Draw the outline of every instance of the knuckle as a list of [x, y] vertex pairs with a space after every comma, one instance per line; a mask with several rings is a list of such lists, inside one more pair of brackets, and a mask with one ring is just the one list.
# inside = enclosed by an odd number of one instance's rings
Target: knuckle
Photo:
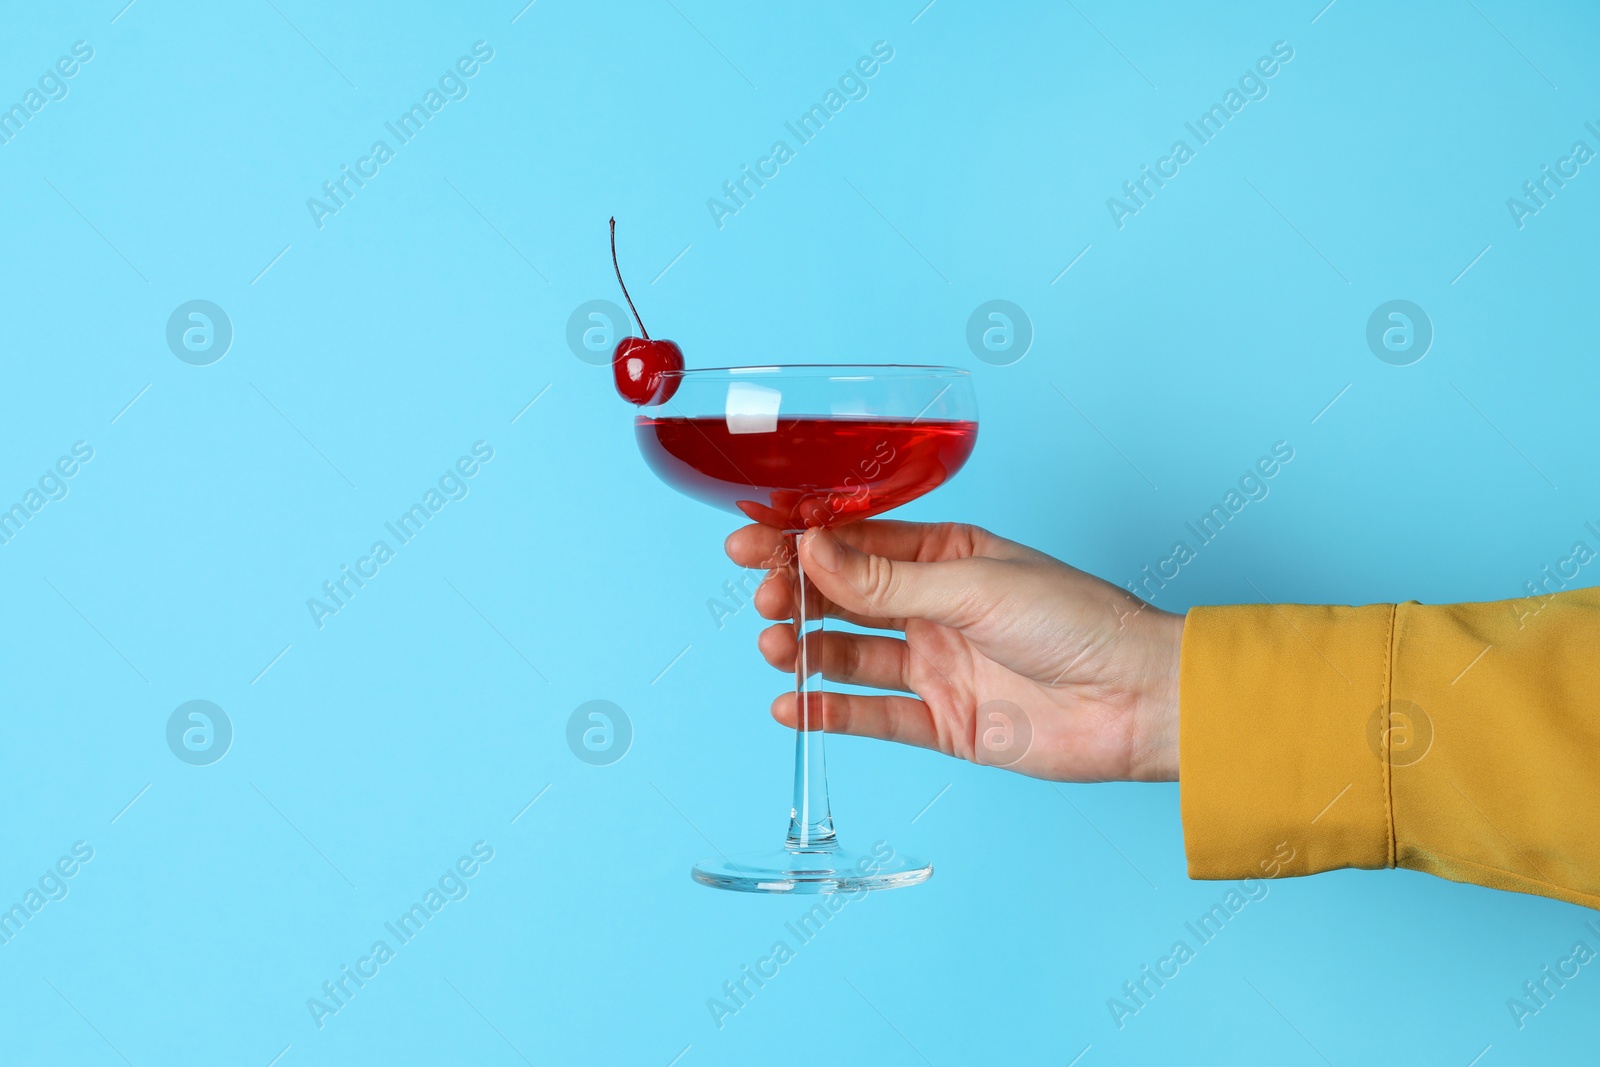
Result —
[[823, 726], [826, 731], [841, 734], [849, 733], [850, 718], [848, 701], [844, 699], [823, 699], [822, 704], [822, 712]]
[[859, 676], [861, 661], [861, 650], [855, 642], [844, 639], [844, 635], [831, 634], [834, 653], [832, 660], [833, 672], [838, 680], [847, 682]]
[[952, 725], [941, 720], [936, 727], [936, 738], [939, 751], [949, 756], [971, 762], [976, 762], [974, 748], [965, 732], [954, 729]]
[[980, 555], [983, 547], [991, 535], [981, 527], [969, 523], [957, 522], [942, 522], [936, 525], [936, 538], [930, 539], [929, 554], [930, 559], [946, 559], [970, 557]]
[[882, 556], [870, 555], [867, 559], [864, 579], [863, 592], [872, 607], [881, 607], [890, 603], [897, 588], [898, 570], [893, 561]]

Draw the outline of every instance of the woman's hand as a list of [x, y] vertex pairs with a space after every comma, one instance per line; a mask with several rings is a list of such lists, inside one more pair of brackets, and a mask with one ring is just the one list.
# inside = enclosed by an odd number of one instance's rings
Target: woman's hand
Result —
[[[1161, 611], [1112, 585], [1034, 550], [969, 525], [867, 521], [805, 534], [799, 548], [805, 573], [826, 601], [826, 614], [874, 630], [902, 631], [904, 638], [829, 631], [822, 636], [822, 674], [828, 680], [913, 694], [908, 696], [828, 693], [821, 702], [825, 729], [932, 748], [977, 763], [998, 764], [1035, 777], [1065, 781], [1178, 779], [1178, 670], [1184, 617]], [[795, 590], [780, 530], [754, 524], [734, 532], [725, 543], [730, 558], [744, 567], [775, 567], [755, 593], [756, 610], [766, 619], [793, 619]], [[779, 623], [761, 633], [758, 647], [771, 666], [793, 672], [798, 648], [792, 623]], [[797, 726], [797, 700], [791, 690], [775, 699], [771, 714], [784, 725]]]

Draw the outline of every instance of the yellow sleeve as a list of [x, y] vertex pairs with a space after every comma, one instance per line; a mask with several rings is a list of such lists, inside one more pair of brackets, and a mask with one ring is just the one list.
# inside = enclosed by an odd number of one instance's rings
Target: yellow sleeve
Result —
[[1277, 877], [1344, 868], [1402, 867], [1499, 889], [1537, 894], [1600, 909], [1600, 587], [1491, 603], [1427, 606], [1414, 603], [1352, 607], [1249, 605], [1193, 609], [1184, 626], [1180, 686], [1180, 793], [1189, 875], [1195, 878]]

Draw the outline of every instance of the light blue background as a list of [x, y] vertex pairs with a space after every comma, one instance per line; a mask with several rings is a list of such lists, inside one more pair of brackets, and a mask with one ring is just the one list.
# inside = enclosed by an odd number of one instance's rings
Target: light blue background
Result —
[[[95, 56], [0, 152], [1, 239], [0, 499], [9, 506], [79, 439], [95, 457], [1, 552], [0, 898], [11, 903], [79, 839], [96, 855], [0, 952], [0, 1061], [88, 1064], [741, 1063], [827, 1055], [846, 1063], [1026, 1063], [1536, 1063], [1591, 1054], [1600, 978], [1587, 969], [1519, 1032], [1505, 1002], [1584, 934], [1585, 909], [1396, 872], [1277, 881], [1119, 1032], [1105, 1005], [1227, 888], [1186, 880], [1177, 786], [1057, 786], [851, 738], [829, 742], [840, 825], [936, 860], [929, 885], [852, 902], [720, 1031], [705, 1005], [811, 903], [713, 893], [686, 877], [694, 859], [775, 841], [786, 813], [790, 738], [765, 712], [784, 680], [757, 659], [753, 610], [717, 628], [705, 603], [738, 574], [719, 547], [734, 523], [651, 480], [608, 375], [568, 349], [566, 320], [583, 301], [615, 298], [604, 220], [619, 216], [624, 263], [648, 324], [698, 364], [840, 360], [949, 362], [975, 371], [984, 432], [963, 477], [901, 514], [975, 521], [1120, 583], [1154, 561], [1277, 440], [1296, 458], [1157, 601], [1167, 609], [1222, 602], [1494, 599], [1515, 596], [1599, 520], [1593, 345], [1600, 175], [1591, 164], [1519, 231], [1505, 203], [1600, 119], [1599, 17], [1588, 5], [1474, 2], [1193, 5], [903, 3], [755, 6], [676, 0], [421, 5], [103, 0], [9, 7], [0, 18], [0, 101], [9, 106], [80, 39]], [[496, 451], [469, 487], [319, 631], [305, 605], [479, 439]], [[1121, 231], [1105, 202], [1281, 39], [1295, 58]], [[305, 203], [480, 39], [495, 58], [321, 230]], [[305, 1004], [480, 839], [495, 858], [321, 1030]], [[895, 58], [721, 230], [705, 205], [881, 39]], [[582, 764], [564, 742], [568, 714], [589, 699], [614, 700], [633, 720], [633, 748], [610, 767]], [[1437, 335], [1420, 363], [1387, 366], [1363, 340], [1371, 310], [1396, 297], [1424, 307]], [[995, 297], [1025, 307], [1037, 336], [1019, 363], [993, 367], [966, 348], [966, 317]], [[236, 337], [220, 363], [191, 367], [166, 348], [168, 314], [197, 297], [225, 307]], [[166, 748], [167, 716], [191, 698], [223, 706], [236, 734], [220, 763], [190, 767]]]

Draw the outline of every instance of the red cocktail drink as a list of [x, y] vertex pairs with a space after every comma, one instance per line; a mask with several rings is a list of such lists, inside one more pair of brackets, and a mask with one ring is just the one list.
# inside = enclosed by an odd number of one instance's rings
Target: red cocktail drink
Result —
[[784, 417], [754, 428], [724, 417], [635, 417], [639, 448], [656, 475], [687, 496], [785, 530], [838, 525], [876, 515], [910, 501], [941, 485], [963, 465], [975, 446], [978, 426], [971, 420], [886, 418], [858, 416]]

